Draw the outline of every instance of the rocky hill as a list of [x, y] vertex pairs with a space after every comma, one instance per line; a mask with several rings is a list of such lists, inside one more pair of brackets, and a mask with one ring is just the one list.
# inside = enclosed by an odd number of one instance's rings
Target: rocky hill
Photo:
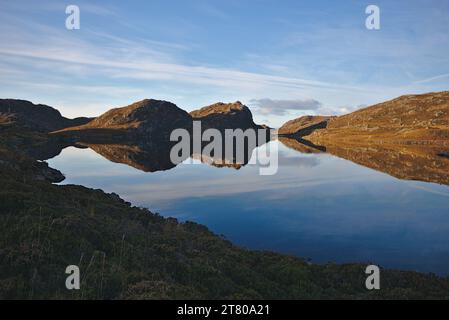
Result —
[[252, 114], [249, 108], [238, 101], [233, 103], [223, 103], [221, 102], [190, 112], [190, 114], [194, 120], [201, 120], [202, 129], [215, 128], [219, 130], [240, 128], [244, 130], [251, 128], [257, 129], [260, 128], [265, 128], [254, 123]]
[[22, 127], [41, 132], [49, 132], [63, 129], [68, 127], [84, 125], [93, 119], [84, 117], [80, 118], [70, 119], [63, 117], [59, 111], [49, 106], [40, 104], [34, 104], [28, 101], [12, 99], [0, 99], [0, 126], [9, 126], [13, 125]]
[[407, 95], [359, 110], [349, 114], [331, 119], [325, 129], [315, 131], [306, 138], [317, 142], [321, 140], [332, 140], [359, 141], [363, 140], [380, 143], [431, 144], [447, 144], [449, 140], [449, 91], [444, 92], [415, 95]]
[[65, 129], [54, 133], [57, 135], [61, 135], [77, 137], [78, 140], [98, 140], [98, 136], [102, 140], [119, 141], [139, 138], [142, 141], [157, 143], [160, 142], [169, 142], [171, 133], [174, 129], [181, 128], [190, 130], [192, 120], [190, 115], [185, 111], [179, 108], [174, 104], [169, 102], [151, 99], [146, 99], [124, 107], [112, 109], [84, 125]]

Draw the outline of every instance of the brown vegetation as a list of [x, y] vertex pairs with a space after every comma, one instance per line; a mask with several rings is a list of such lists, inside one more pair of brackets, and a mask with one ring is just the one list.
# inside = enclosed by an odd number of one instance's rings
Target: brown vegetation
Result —
[[331, 119], [328, 123], [327, 128], [322, 130], [316, 130], [306, 138], [312, 141], [323, 145], [323, 141], [343, 141], [347, 143], [364, 141], [379, 144], [430, 144], [449, 145], [449, 91], [416, 95], [408, 95], [356, 111], [350, 114]]

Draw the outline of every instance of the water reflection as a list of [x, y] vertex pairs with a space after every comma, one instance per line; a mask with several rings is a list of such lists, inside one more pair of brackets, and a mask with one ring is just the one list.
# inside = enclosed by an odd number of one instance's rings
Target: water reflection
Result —
[[[322, 146], [316, 145], [304, 139], [298, 139], [279, 137], [279, 141], [285, 146], [302, 154], [311, 154], [328, 153], [355, 163], [390, 175], [403, 180], [414, 180], [449, 185], [449, 158], [445, 156], [446, 152], [445, 148], [428, 145], [421, 146], [411, 145], [344, 145], [340, 144]], [[176, 165], [170, 159], [170, 152], [173, 144], [150, 144], [137, 141], [124, 144], [103, 144], [84, 142], [79, 142], [71, 144], [47, 143], [38, 147], [33, 147], [28, 150], [29, 154], [38, 159], [49, 159], [59, 155], [62, 150], [70, 145], [79, 148], [89, 148], [112, 162], [125, 164], [145, 172], [152, 172], [173, 169]], [[270, 140], [259, 141], [257, 145], [247, 149], [243, 162], [237, 161], [235, 157], [229, 157], [224, 149], [219, 156], [191, 153], [190, 157], [215, 167], [227, 167], [237, 169], [247, 165], [255, 149], [262, 146]], [[287, 163], [288, 159], [280, 157], [281, 165]], [[190, 156], [186, 155], [182, 160], [186, 160]]]
[[197, 153], [194, 152], [193, 141], [190, 141], [190, 153], [184, 155], [180, 155], [179, 163], [173, 163], [170, 156], [173, 146], [178, 142], [168, 141], [156, 143], [142, 139], [128, 139], [119, 143], [112, 143], [108, 141], [101, 142], [96, 135], [91, 140], [89, 135], [83, 136], [81, 139], [72, 135], [67, 139], [51, 139], [39, 145], [31, 145], [24, 151], [34, 158], [41, 160], [45, 160], [50, 159], [60, 154], [62, 150], [68, 147], [73, 147], [82, 149], [89, 148], [111, 162], [125, 164], [139, 170], [146, 172], [152, 172], [168, 170], [173, 168], [183, 161], [190, 157], [212, 166], [217, 167], [225, 167], [239, 169], [249, 163], [255, 149], [265, 144], [271, 140], [271, 136], [268, 134], [263, 137], [256, 136], [255, 145], [251, 145], [245, 139], [242, 159], [236, 158], [236, 143], [234, 143], [232, 152], [227, 152], [225, 145], [226, 136], [223, 132], [223, 140], [220, 145], [220, 150], [214, 149], [210, 152], [202, 152], [210, 142], [201, 142], [200, 148], [201, 152]]
[[281, 136], [277, 139], [282, 142], [282, 144], [286, 146], [291, 149], [292, 149], [301, 153], [319, 153], [326, 152], [326, 147], [316, 145], [304, 139], [298, 138], [297, 139]]
[[[333, 155], [353, 162], [360, 165], [388, 174], [399, 179], [430, 182], [449, 185], [449, 158], [442, 156], [449, 147], [428, 145], [404, 145], [400, 144], [392, 145], [367, 145], [350, 143], [346, 145], [341, 143], [337, 144], [328, 144], [324, 146], [316, 146], [306, 140], [282, 139], [280, 141], [291, 148], [293, 143], [289, 140], [294, 140], [298, 144], [304, 144], [305, 148], [317, 150], [315, 152], [325, 151]], [[294, 149], [303, 152], [302, 150], [295, 145]]]
[[[449, 203], [448, 173], [449, 159], [436, 155], [446, 151], [431, 147], [403, 146], [316, 146], [286, 139], [264, 143], [257, 148], [269, 148], [271, 144], [279, 144], [279, 172], [272, 176], [260, 176], [257, 165], [246, 164], [238, 170], [220, 169], [204, 164], [194, 155], [183, 163], [166, 171], [157, 171], [147, 174], [149, 164], [158, 161], [140, 154], [144, 151], [134, 146], [120, 146], [85, 144], [86, 149], [71, 147], [64, 149], [60, 155], [50, 160], [50, 165], [64, 172], [68, 179], [62, 183], [74, 183], [118, 193], [126, 200], [136, 205], [147, 207], [164, 215], [205, 224], [216, 233], [223, 234], [234, 243], [255, 249], [272, 250], [311, 258], [316, 262], [372, 262], [387, 267], [449, 274], [449, 217], [447, 210]], [[445, 186], [426, 182], [438, 182]], [[399, 180], [395, 178], [420, 181]], [[138, 168], [143, 163], [145, 168]]]
[[166, 146], [162, 146], [143, 144], [98, 144], [80, 143], [76, 146], [84, 146], [89, 148], [110, 161], [117, 163], [125, 164], [139, 170], [146, 172], [153, 172], [167, 170], [174, 168], [176, 165], [170, 159], [170, 147]]

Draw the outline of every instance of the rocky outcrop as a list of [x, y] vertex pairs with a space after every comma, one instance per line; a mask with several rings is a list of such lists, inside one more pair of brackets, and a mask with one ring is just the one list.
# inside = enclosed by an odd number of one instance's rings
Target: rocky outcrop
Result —
[[166, 143], [170, 142], [170, 135], [173, 130], [180, 128], [191, 130], [192, 119], [189, 114], [172, 103], [165, 101], [146, 99], [124, 107], [112, 109], [85, 125], [65, 129], [54, 133], [55, 134], [61, 136], [71, 137], [78, 141], [101, 142], [121, 142], [139, 139], [139, 141], [146, 143]]
[[283, 136], [293, 136], [297, 138], [300, 137], [306, 136], [312, 133], [314, 130], [326, 128], [327, 124], [333, 117], [329, 116], [313, 116], [307, 115], [309, 116], [303, 116], [289, 121], [284, 124], [280, 127], [278, 131], [278, 135]]
[[22, 127], [41, 132], [49, 132], [63, 129], [69, 127], [82, 125], [87, 123], [93, 119], [84, 117], [80, 118], [70, 119], [63, 117], [59, 111], [49, 106], [40, 104], [34, 104], [28, 101], [12, 99], [0, 99], [0, 126], [9, 126], [13, 125]]
[[266, 127], [258, 125], [254, 123], [252, 114], [249, 108], [238, 101], [233, 103], [223, 103], [221, 102], [190, 112], [193, 119], [197, 121], [200, 120], [203, 129], [214, 128], [219, 130], [230, 129], [239, 129], [245, 130], [250, 128], [257, 129], [266, 129]]
[[57, 183], [63, 181], [65, 178], [61, 172], [48, 166], [47, 162], [37, 161], [24, 154], [7, 151], [0, 148], [0, 176], [11, 176], [18, 177], [24, 180], [31, 179], [37, 181], [45, 181], [53, 183]]

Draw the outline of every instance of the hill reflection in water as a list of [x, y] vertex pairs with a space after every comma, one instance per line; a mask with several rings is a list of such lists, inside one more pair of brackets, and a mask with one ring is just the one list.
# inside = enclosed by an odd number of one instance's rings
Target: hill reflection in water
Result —
[[[282, 139], [259, 146], [266, 149], [271, 143], [279, 146], [279, 172], [272, 176], [259, 176], [258, 165], [244, 164], [237, 170], [204, 165], [195, 156], [169, 170], [146, 173], [149, 163], [157, 163], [150, 158], [140, 155], [143, 151], [131, 146], [90, 146], [86, 149], [66, 148], [48, 164], [62, 171], [68, 178], [62, 183], [73, 183], [117, 193], [135, 205], [147, 207], [164, 215], [205, 224], [217, 234], [222, 234], [235, 243], [254, 249], [271, 250], [310, 258], [316, 262], [375, 262], [385, 267], [434, 272], [447, 275], [449, 268], [449, 189], [448, 185], [449, 159], [436, 155], [446, 150], [413, 146], [321, 146], [317, 149], [310, 145], [303, 145], [299, 142]], [[147, 150], [152, 157], [158, 155]]]
[[287, 138], [280, 138], [280, 141], [286, 146], [302, 153], [315, 153], [326, 152], [335, 156], [351, 161], [355, 163], [390, 175], [399, 179], [430, 182], [449, 185], [449, 158], [442, 156], [449, 147], [445, 148], [440, 146], [424, 145], [366, 145], [353, 143], [345, 145], [341, 144], [317, 146], [306, 140], [299, 140]]

